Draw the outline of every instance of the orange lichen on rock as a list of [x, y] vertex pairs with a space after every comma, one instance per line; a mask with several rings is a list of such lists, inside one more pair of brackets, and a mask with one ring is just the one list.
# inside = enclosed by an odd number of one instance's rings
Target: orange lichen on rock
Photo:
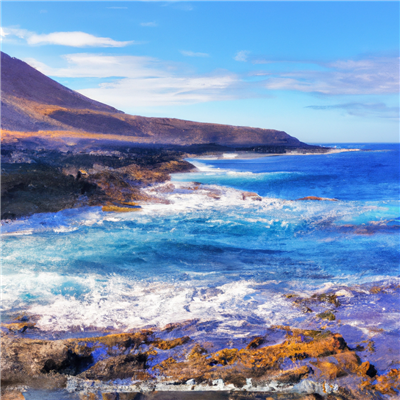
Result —
[[329, 380], [333, 380], [340, 376], [343, 376], [343, 371], [334, 363], [326, 361], [318, 361], [314, 363], [311, 363], [320, 370], [320, 374], [322, 378]]
[[376, 378], [376, 384], [372, 385], [371, 388], [376, 391], [382, 394], [386, 394], [390, 396], [398, 396], [400, 391], [400, 369], [392, 369], [385, 375], [381, 375]]
[[4, 400], [25, 400], [25, 398], [21, 392], [19, 391], [6, 391], [1, 394], [1, 399]]
[[336, 318], [332, 311], [325, 311], [325, 312], [317, 314], [317, 318], [318, 316], [320, 319], [324, 319], [330, 321], [334, 321]]
[[[351, 353], [341, 335], [328, 332], [323, 334], [314, 331], [288, 330], [285, 342], [275, 345], [258, 348], [248, 347], [243, 349], [227, 348], [208, 354], [200, 345], [196, 345], [189, 354], [185, 361], [164, 362], [154, 366], [155, 370], [159, 369], [163, 376], [181, 381], [192, 379], [206, 380], [211, 379], [225, 378], [230, 375], [239, 373], [244, 377], [260, 377], [265, 375], [269, 377], [277, 377], [282, 375], [281, 365], [284, 361], [290, 358], [293, 362], [309, 358], [314, 358]], [[304, 376], [309, 372], [308, 367], [302, 369], [296, 372], [292, 371], [288, 376]], [[336, 375], [340, 375], [340, 360], [343, 364], [346, 360], [344, 358], [336, 361], [338, 365]], [[281, 379], [289, 379], [283, 375]], [[309, 334], [305, 340], [305, 333]], [[357, 362], [356, 357], [352, 361]]]
[[102, 207], [102, 211], [107, 212], [134, 212], [139, 211], [142, 209], [138, 207], [124, 207], [111, 205], [107, 205]]
[[31, 329], [35, 327], [35, 323], [29, 322], [13, 322], [11, 323], [2, 323], [1, 326], [7, 328], [11, 331], [15, 332], [16, 331], [24, 331], [28, 329]]
[[207, 354], [207, 350], [205, 348], [198, 344], [196, 344], [192, 349], [189, 354], [187, 358], [190, 360], [198, 358], [205, 354]]
[[385, 291], [383, 287], [379, 286], [375, 286], [371, 288], [370, 291], [371, 294], [385, 293]]
[[248, 344], [246, 348], [248, 349], [252, 349], [257, 348], [263, 344], [264, 342], [265, 341], [263, 337], [256, 337]]
[[190, 339], [187, 335], [183, 337], [171, 340], [157, 340], [153, 342], [154, 346], [162, 350], [168, 350], [184, 344], [188, 342]]
[[123, 347], [127, 348], [135, 345], [137, 346], [143, 343], [147, 344], [151, 342], [150, 336], [154, 333], [150, 330], [143, 330], [138, 332], [132, 333], [125, 333], [106, 335], [107, 336], [94, 337], [75, 339], [66, 339], [65, 341], [69, 343], [94, 343], [103, 344], [108, 347], [115, 347], [113, 346]]

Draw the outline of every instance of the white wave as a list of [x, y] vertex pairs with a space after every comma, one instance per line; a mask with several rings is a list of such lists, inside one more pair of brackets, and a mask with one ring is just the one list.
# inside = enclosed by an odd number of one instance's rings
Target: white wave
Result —
[[[88, 207], [66, 210], [55, 213], [36, 214], [28, 218], [18, 220], [3, 224], [2, 235], [29, 235], [51, 231], [60, 234], [68, 234], [90, 226], [101, 225], [105, 222], [118, 224], [122, 221], [137, 221], [142, 223], [149, 222], [156, 218], [172, 215], [188, 215], [198, 213], [214, 213], [209, 223], [221, 224], [242, 223], [265, 223], [267, 227], [280, 225], [283, 230], [291, 224], [297, 224], [303, 221], [310, 224], [319, 224], [334, 221], [349, 221], [360, 215], [369, 211], [371, 206], [361, 206], [356, 202], [337, 202], [333, 204], [329, 202], [299, 202], [266, 197], [261, 197], [262, 201], [256, 201], [244, 196], [241, 190], [215, 185], [196, 185], [190, 182], [175, 182], [156, 185], [144, 190], [148, 195], [158, 197], [163, 203], [143, 203], [141, 211], [133, 213], [115, 213], [103, 212], [100, 207]], [[174, 190], [166, 193], [164, 188], [173, 185]], [[215, 213], [219, 213], [221, 217], [216, 217]], [[224, 217], [231, 215], [230, 220]]]
[[[204, 321], [216, 321], [219, 325], [215, 333], [229, 331], [239, 321], [239, 327], [257, 317], [260, 325], [269, 325], [287, 323], [292, 319], [300, 316], [299, 311], [290, 309], [281, 295], [269, 291], [260, 292], [253, 281], [241, 281], [228, 283], [212, 289], [205, 287], [197, 287], [190, 283], [150, 283], [131, 281], [121, 277], [113, 277], [104, 282], [99, 281], [100, 277], [92, 275], [84, 277], [65, 277], [52, 273], [42, 273], [37, 275], [29, 274], [23, 279], [10, 276], [6, 279], [5, 288], [4, 306], [19, 306], [23, 304], [16, 299], [29, 292], [31, 296], [39, 295], [42, 304], [38, 303], [30, 306], [29, 313], [40, 316], [37, 327], [43, 330], [67, 330], [76, 327], [86, 328], [90, 327], [103, 328], [112, 328], [122, 330], [152, 326], [162, 327], [171, 322], [179, 322], [191, 319], [200, 319]], [[84, 286], [89, 292], [79, 298], [65, 296], [61, 294], [53, 294], [53, 289], [63, 284], [64, 280], [71, 285], [79, 284]], [[254, 294], [258, 296], [256, 301]]]
[[[212, 282], [212, 277], [206, 278], [203, 283], [196, 286], [191, 282], [154, 282], [150, 283], [137, 281], [124, 277], [114, 276], [106, 280], [97, 275], [75, 276], [66, 277], [55, 273], [28, 273], [23, 276], [7, 276], [3, 293], [3, 309], [24, 306], [24, 301], [17, 300], [29, 292], [30, 296], [38, 296], [38, 300], [28, 308], [28, 312], [39, 317], [36, 327], [46, 331], [64, 331], [79, 328], [83, 330], [91, 328], [125, 330], [147, 327], [161, 328], [168, 324], [192, 320], [213, 324], [213, 331], [206, 335], [223, 336], [236, 334], [244, 336], [265, 330], [268, 326], [285, 324], [295, 326], [307, 318], [298, 307], [294, 307], [282, 294], [294, 291], [302, 297], [308, 297], [314, 293], [336, 292], [340, 294], [345, 290], [352, 295], [363, 292], [361, 287], [348, 286], [341, 284], [326, 283], [318, 286], [293, 281], [283, 286], [281, 281], [271, 281], [261, 284], [251, 280], [243, 280], [231, 282], [214, 287], [207, 286]], [[85, 289], [82, 296], [66, 296], [55, 291], [57, 287], [80, 285]], [[387, 283], [399, 283], [400, 279], [386, 278]], [[342, 307], [358, 307], [354, 304]], [[389, 304], [384, 304], [385, 308], [394, 306]], [[199, 331], [193, 335], [201, 335], [203, 331]], [[378, 304], [372, 307], [383, 307]], [[388, 313], [396, 311], [388, 309]]]
[[241, 171], [234, 170], [226, 168], [220, 168], [216, 166], [210, 165], [206, 163], [190, 159], [190, 163], [196, 167], [197, 171], [192, 172], [188, 173], [180, 173], [172, 174], [173, 180], [178, 180], [181, 178], [186, 180], [189, 176], [197, 177], [200, 173], [204, 176], [216, 176], [241, 177], [249, 177], [261, 179], [261, 178], [270, 177], [293, 175], [302, 175], [302, 172], [294, 171], [285, 171], [263, 172]]

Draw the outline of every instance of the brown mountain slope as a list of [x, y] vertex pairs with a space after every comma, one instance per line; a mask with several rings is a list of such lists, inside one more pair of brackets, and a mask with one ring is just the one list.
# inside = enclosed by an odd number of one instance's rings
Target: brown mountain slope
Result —
[[213, 143], [224, 145], [266, 145], [296, 147], [304, 147], [308, 146], [282, 131], [197, 122], [166, 118], [149, 118], [125, 114], [111, 107], [88, 98], [67, 88], [44, 75], [27, 64], [2, 52], [1, 57], [1, 122], [3, 131], [7, 131], [8, 137], [27, 133], [31, 136], [90, 137], [109, 138], [114, 136], [120, 140], [125, 139], [129, 142], [183, 145]]

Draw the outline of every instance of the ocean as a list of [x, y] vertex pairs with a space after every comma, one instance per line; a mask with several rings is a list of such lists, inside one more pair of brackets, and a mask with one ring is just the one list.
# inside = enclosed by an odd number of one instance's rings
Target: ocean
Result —
[[[275, 325], [298, 327], [318, 326], [316, 318], [293, 304], [289, 294], [306, 297], [316, 293], [335, 292], [342, 301], [335, 317], [341, 322], [336, 327], [350, 344], [368, 338], [369, 330], [378, 328], [385, 333], [381, 342], [393, 340], [399, 333], [398, 321], [399, 299], [384, 295], [385, 291], [371, 297], [370, 289], [376, 285], [391, 288], [399, 285], [399, 144], [331, 144], [338, 149], [355, 148], [362, 150], [329, 154], [272, 156], [250, 159], [227, 158], [223, 159], [187, 159], [198, 168], [195, 172], [173, 175], [172, 181], [147, 190], [149, 194], [155, 193], [163, 201], [146, 205], [139, 211], [128, 213], [104, 213], [100, 207], [87, 207], [34, 216], [2, 224], [3, 275], [2, 302], [3, 321], [23, 311], [38, 317], [36, 327], [50, 336], [97, 332], [125, 331], [146, 327], [160, 328], [168, 324], [186, 321], [191, 337], [224, 345], [265, 333], [268, 328]], [[335, 201], [297, 200], [308, 196], [327, 198]], [[257, 193], [260, 198], [243, 195], [243, 191]]]

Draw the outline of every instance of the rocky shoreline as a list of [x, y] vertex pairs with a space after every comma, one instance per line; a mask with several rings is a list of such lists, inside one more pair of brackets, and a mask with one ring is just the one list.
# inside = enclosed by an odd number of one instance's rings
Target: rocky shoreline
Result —
[[[347, 311], [351, 307], [370, 302], [379, 303], [383, 297], [393, 303], [399, 297], [399, 284], [379, 284], [309, 294], [289, 293], [279, 295], [307, 318], [295, 326], [269, 326], [259, 335], [212, 342], [206, 331], [200, 338], [192, 334], [199, 321], [186, 321], [161, 327], [141, 328], [120, 332], [97, 329], [65, 332], [51, 332], [39, 330], [37, 322], [41, 317], [27, 312], [7, 316], [1, 327], [2, 359], [1, 392], [4, 399], [49, 399], [53, 398], [86, 400], [125, 399], [309, 399], [385, 399], [398, 397], [400, 382], [398, 349], [393, 346], [393, 334], [380, 328], [354, 329], [355, 316]], [[87, 144], [69, 149], [63, 146], [51, 149], [28, 143], [15, 143], [2, 146], [2, 220], [10, 220], [41, 212], [52, 212], [86, 205], [103, 207], [104, 211], [116, 212], [135, 211], [145, 204], [168, 203], [168, 194], [178, 191], [201, 193], [205, 200], [218, 201], [224, 196], [218, 189], [194, 182], [179, 186], [169, 183], [171, 173], [190, 171], [195, 167], [183, 159], [190, 153], [221, 157], [214, 147], [193, 149], [106, 146]], [[237, 191], [240, 201], [262, 201], [257, 193]], [[337, 199], [308, 196], [293, 201], [337, 201]], [[373, 224], [364, 235], [383, 227]], [[354, 303], [361, 298], [363, 303]]]
[[148, 146], [129, 143], [121, 144], [108, 141], [81, 141], [70, 146], [64, 141], [58, 142], [19, 140], [15, 142], [2, 141], [2, 220], [11, 220], [31, 215], [35, 213], [55, 212], [65, 209], [86, 206], [103, 206], [105, 211], [128, 211], [139, 206], [138, 202], [143, 203], [155, 203], [163, 201], [156, 196], [149, 196], [143, 189], [155, 184], [168, 182], [171, 173], [188, 172], [196, 168], [184, 159], [189, 156], [222, 157], [227, 150], [232, 154], [236, 151], [252, 156], [256, 156], [292, 154], [292, 152], [321, 154], [328, 152], [328, 148], [312, 146], [298, 148], [281, 146], [263, 146], [243, 148], [233, 148], [211, 144], [184, 146]]
[[[1, 343], [2, 347], [2, 398], [13, 399], [35, 390], [62, 391], [68, 399], [186, 399], [341, 399], [384, 399], [397, 397], [400, 387], [400, 371], [396, 366], [396, 350], [392, 348], [392, 354], [378, 354], [382, 351], [381, 332], [376, 332], [370, 340], [348, 341], [348, 335], [341, 333], [343, 323], [336, 316], [349, 293], [356, 293], [376, 299], [377, 295], [399, 296], [399, 285], [380, 285], [369, 287], [356, 287], [334, 292], [318, 293], [305, 297], [291, 293], [283, 296], [296, 307], [301, 308], [305, 314], [315, 314], [308, 327], [271, 326], [260, 336], [244, 338], [235, 344], [207, 342], [207, 334], [202, 341], [190, 337], [190, 327], [196, 321], [169, 324], [163, 328], [150, 328], [121, 333], [99, 332], [67, 332], [67, 337], [57, 339], [54, 331], [48, 339], [35, 325], [36, 317], [25, 313], [2, 325]], [[382, 369], [382, 358], [387, 358], [385, 362], [386, 368]]]

